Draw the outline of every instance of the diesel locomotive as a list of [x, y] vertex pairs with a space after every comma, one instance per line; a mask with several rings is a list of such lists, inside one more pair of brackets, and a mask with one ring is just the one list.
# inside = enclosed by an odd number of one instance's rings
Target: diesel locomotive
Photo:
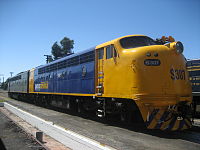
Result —
[[160, 39], [154, 40], [149, 37], [142, 35], [128, 35], [101, 44], [87, 50], [76, 53], [62, 58], [45, 65], [39, 66], [30, 70], [20, 73], [9, 79], [9, 97], [31, 102], [40, 105], [47, 106], [51, 105], [57, 107], [78, 112], [79, 113], [90, 112], [99, 117], [105, 117], [110, 116], [115, 117], [119, 117], [122, 122], [127, 122], [142, 121], [148, 129], [173, 130], [181, 130], [191, 128], [192, 124], [191, 113], [191, 109], [192, 95], [191, 86], [186, 68], [186, 60], [182, 53], [183, 51], [183, 44], [175, 41], [172, 37], [163, 37]]
[[192, 60], [188, 60], [187, 63], [187, 69], [189, 73], [189, 78], [192, 84], [192, 91], [193, 99], [194, 113], [195, 117], [200, 117], [200, 59], [194, 59]]

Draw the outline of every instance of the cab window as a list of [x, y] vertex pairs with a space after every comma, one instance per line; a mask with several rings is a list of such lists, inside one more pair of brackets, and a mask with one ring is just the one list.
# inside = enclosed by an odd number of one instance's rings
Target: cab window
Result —
[[155, 41], [148, 37], [144, 36], [135, 36], [131, 37], [127, 37], [120, 40], [120, 43], [123, 48], [127, 49], [139, 47], [145, 46], [156, 45]]
[[117, 57], [117, 52], [114, 46], [115, 45], [108, 45], [110, 46], [106, 47], [106, 59], [109, 59], [113, 57]]
[[98, 55], [98, 59], [103, 59], [104, 53], [104, 48], [102, 48], [98, 49], [98, 53], [97, 51]]
[[106, 46], [106, 59], [109, 59], [113, 57], [113, 49], [110, 44], [107, 48]]

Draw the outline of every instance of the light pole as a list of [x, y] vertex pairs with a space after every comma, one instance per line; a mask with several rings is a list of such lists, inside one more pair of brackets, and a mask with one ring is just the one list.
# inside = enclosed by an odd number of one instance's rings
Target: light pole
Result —
[[3, 78], [3, 84], [4, 82], [4, 74], [0, 74], [0, 83], [1, 81], [1, 75]]
[[11, 78], [14, 72], [10, 72]]
[[53, 61], [53, 59], [51, 55], [44, 55], [46, 58], [46, 62], [47, 64]]

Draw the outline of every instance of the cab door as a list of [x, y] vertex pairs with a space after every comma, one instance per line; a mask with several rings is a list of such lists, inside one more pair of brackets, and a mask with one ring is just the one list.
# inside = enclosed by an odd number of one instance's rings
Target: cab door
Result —
[[96, 55], [97, 53], [96, 57], [97, 55], [96, 60], [97, 64], [96, 65], [96, 78], [97, 76], [96, 83], [96, 93], [98, 96], [102, 96], [102, 95], [104, 92], [104, 48], [100, 48], [96, 50]]
[[118, 55], [116, 50], [113, 44], [105, 46], [105, 48], [104, 52], [105, 52], [103, 68], [104, 74], [104, 82], [103, 80], [104, 88], [104, 96], [106, 96], [111, 97], [116, 96], [117, 93], [119, 93], [119, 88], [121, 88], [119, 84], [122, 82], [121, 74], [120, 69], [118, 65]]

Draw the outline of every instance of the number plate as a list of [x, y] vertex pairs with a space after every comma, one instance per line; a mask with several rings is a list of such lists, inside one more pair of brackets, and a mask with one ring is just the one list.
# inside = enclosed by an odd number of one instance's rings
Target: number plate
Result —
[[144, 62], [145, 65], [148, 66], [160, 66], [161, 63], [160, 60], [156, 59], [146, 59]]

